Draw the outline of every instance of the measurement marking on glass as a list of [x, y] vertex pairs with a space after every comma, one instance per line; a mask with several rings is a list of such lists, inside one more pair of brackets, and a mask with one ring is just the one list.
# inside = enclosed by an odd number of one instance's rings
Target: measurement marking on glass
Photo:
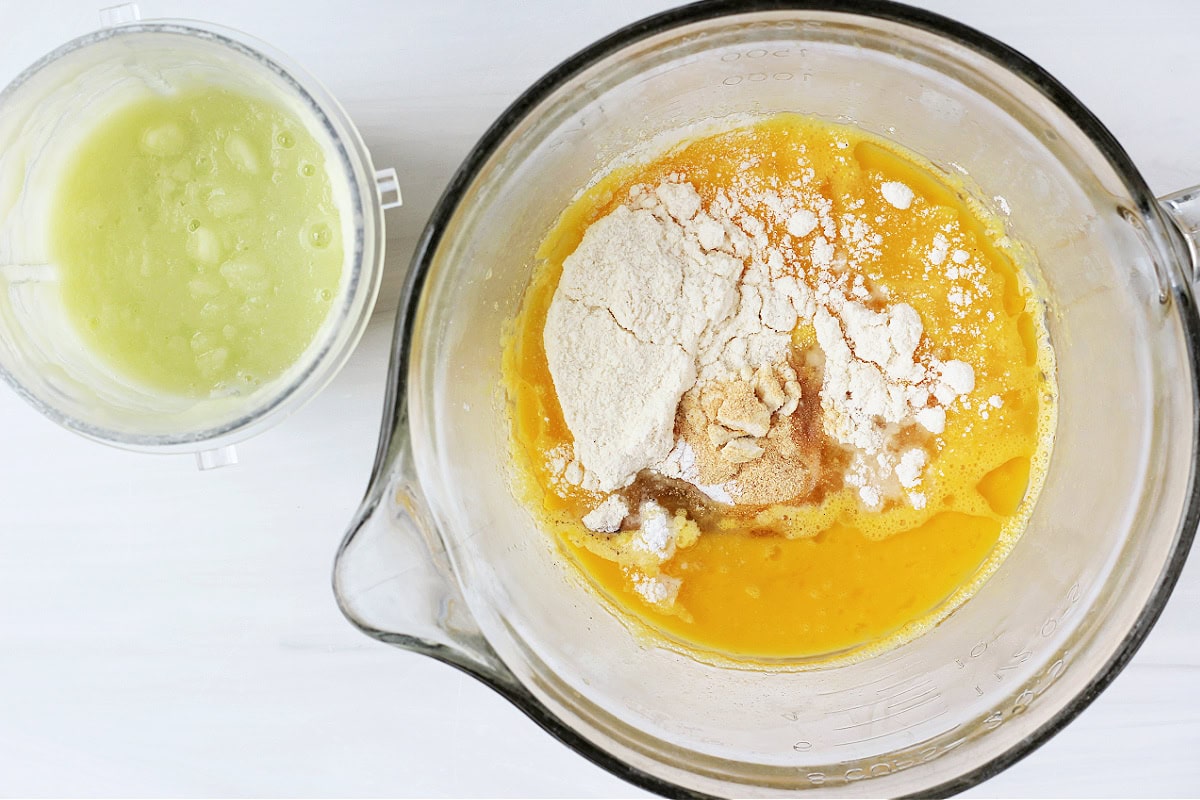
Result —
[[870, 725], [897, 717], [940, 699], [940, 694], [935, 694], [922, 700], [914, 705], [892, 712], [888, 709], [889, 713], [860, 722], [847, 725], [835, 728], [835, 730], [847, 730]]
[[923, 692], [915, 696], [899, 701], [887, 706], [887, 709], [890, 710], [904, 704], [927, 697], [932, 694], [936, 697], [941, 697], [936, 686], [931, 686]]
[[[898, 672], [904, 672], [910, 664], [912, 658], [900, 659], [888, 665], [891, 669], [891, 673], [869, 681], [858, 684], [854, 689], [863, 689], [894, 678], [894, 674]], [[816, 692], [816, 696], [828, 696], [846, 693], [845, 689]], [[913, 678], [906, 679], [888, 687], [876, 691], [883, 692], [912, 680], [919, 680], [923, 677], [918, 675]]]
[[936, 690], [936, 687], [931, 680], [923, 680], [922, 682], [887, 697], [880, 698], [880, 701], [893, 700], [897, 700], [905, 695], [918, 691], [922, 694]]
[[[851, 744], [870, 741], [897, 735], [901, 731], [892, 731], [870, 736], [855, 738], [842, 743], [844, 744]], [[923, 723], [931, 721], [945, 715], [949, 709], [944, 709], [935, 714], [920, 721]]]
[[[936, 691], [936, 687], [929, 680], [925, 679], [920, 683], [890, 696], [878, 697], [872, 700], [851, 706], [845, 706], [833, 711], [825, 712], [828, 717], [846, 712], [875, 706], [882, 702], [894, 701], [911, 692], [921, 690], [921, 696], [931, 691]], [[882, 694], [885, 690], [877, 690], [877, 694]]]
[[[919, 701], [914, 703], [896, 711], [896, 715], [912, 711], [923, 706], [941, 699], [941, 694], [935, 689], [930, 689], [930, 692], [919, 696], [915, 698], [911, 698], [906, 702]], [[888, 706], [889, 711], [897, 706]]]
[[907, 678], [889, 686], [876, 690], [876, 694], [882, 694], [904, 685], [913, 681], [927, 682], [929, 680], [921, 676], [915, 676], [913, 677]]

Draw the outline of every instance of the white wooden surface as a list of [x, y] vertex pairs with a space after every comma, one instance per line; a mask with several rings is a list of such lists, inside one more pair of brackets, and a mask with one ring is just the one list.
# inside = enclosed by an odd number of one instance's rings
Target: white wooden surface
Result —
[[[202, 18], [252, 32], [300, 60], [342, 100], [382, 166], [393, 164], [401, 175], [406, 206], [389, 214], [388, 276], [373, 325], [346, 370], [315, 402], [274, 430], [241, 447], [242, 465], [201, 475], [189, 459], [136, 456], [94, 445], [54, 427], [0, 385], [0, 795], [609, 796], [636, 792], [558, 745], [493, 694], [446, 667], [376, 644], [352, 630], [335, 609], [328, 583], [332, 554], [367, 479], [381, 405], [392, 311], [414, 241], [443, 185], [477, 136], [515, 95], [556, 62], [618, 26], [669, 5], [661, 0], [561, 4], [552, 0], [393, 2], [298, 0], [285, 4], [232, 0], [145, 0], [144, 15]], [[1015, 45], [1050, 69], [1111, 127], [1160, 193], [1200, 182], [1200, 4], [1186, 2], [921, 1]], [[1200, 794], [1200, 566], [1194, 560], [1148, 644], [1110, 690], [1062, 734], [1017, 766], [972, 792], [973, 796], [1176, 796]], [[96, 7], [116, 0], [0, 1], [0, 84], [62, 41], [96, 27]]]

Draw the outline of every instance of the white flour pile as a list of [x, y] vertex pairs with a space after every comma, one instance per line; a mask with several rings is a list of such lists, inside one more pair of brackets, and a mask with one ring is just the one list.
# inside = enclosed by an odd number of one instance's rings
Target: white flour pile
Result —
[[751, 258], [752, 240], [727, 216], [715, 218], [700, 209], [701, 199], [688, 183], [668, 183], [637, 195], [634, 208], [622, 206], [590, 227], [576, 251], [565, 260], [563, 273], [547, 318], [544, 341], [555, 388], [567, 423], [575, 437], [576, 457], [585, 471], [584, 485], [608, 492], [629, 484], [639, 471], [661, 462], [674, 445], [674, 418], [681, 396], [698, 381], [737, 375], [741, 369], [784, 360], [800, 308], [811, 307], [810, 292], [794, 278], [773, 283], [760, 262]]
[[[903, 498], [919, 509], [926, 501], [918, 490], [927, 458], [923, 448], [897, 446], [898, 433], [918, 426], [930, 436], [943, 432], [946, 410], [975, 386], [970, 364], [922, 355], [923, 323], [914, 308], [872, 293], [860, 264], [878, 254], [879, 236], [863, 216], [846, 213], [835, 219], [830, 202], [805, 181], [783, 187], [763, 187], [747, 177], [706, 204], [691, 185], [678, 178], [634, 189], [629, 202], [593, 224], [564, 267], [544, 328], [544, 344], [557, 396], [574, 440], [573, 452], [555, 454], [552, 465], [561, 479], [606, 496], [583, 521], [593, 531], [616, 532], [631, 510], [616, 493], [647, 469], [692, 482], [712, 498], [727, 503], [790, 499], [813, 485], [812, 468], [793, 444], [801, 412], [818, 398], [803, 397], [791, 357], [792, 332], [799, 326], [813, 328], [821, 357], [820, 418], [825, 433], [852, 454], [845, 482], [857, 488], [864, 507], [879, 508], [886, 500]], [[915, 195], [905, 184], [887, 181], [878, 190], [895, 209], [907, 210]], [[767, 232], [780, 231], [773, 244]]]

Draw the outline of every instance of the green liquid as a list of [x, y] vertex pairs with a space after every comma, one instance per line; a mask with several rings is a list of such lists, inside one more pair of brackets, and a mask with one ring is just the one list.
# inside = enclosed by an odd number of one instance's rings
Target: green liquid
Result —
[[270, 102], [223, 89], [195, 88], [167, 96], [144, 98], [105, 117], [66, 163], [53, 205], [51, 251], [62, 271], [62, 297], [69, 316], [85, 340], [118, 371], [152, 389], [195, 397], [251, 388], [284, 372], [312, 341], [337, 295], [344, 261], [341, 226], [321, 148], [298, 119]]

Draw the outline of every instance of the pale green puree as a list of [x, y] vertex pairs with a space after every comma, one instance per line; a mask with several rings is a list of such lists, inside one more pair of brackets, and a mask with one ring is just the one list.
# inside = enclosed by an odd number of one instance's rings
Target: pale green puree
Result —
[[321, 148], [297, 117], [270, 102], [224, 89], [203, 87], [142, 99], [103, 118], [66, 163], [53, 205], [51, 252], [61, 271], [62, 296], [69, 316], [87, 343], [116, 370], [151, 389], [195, 397], [252, 388], [283, 373], [312, 341], [337, 294], [343, 266], [341, 226]]

